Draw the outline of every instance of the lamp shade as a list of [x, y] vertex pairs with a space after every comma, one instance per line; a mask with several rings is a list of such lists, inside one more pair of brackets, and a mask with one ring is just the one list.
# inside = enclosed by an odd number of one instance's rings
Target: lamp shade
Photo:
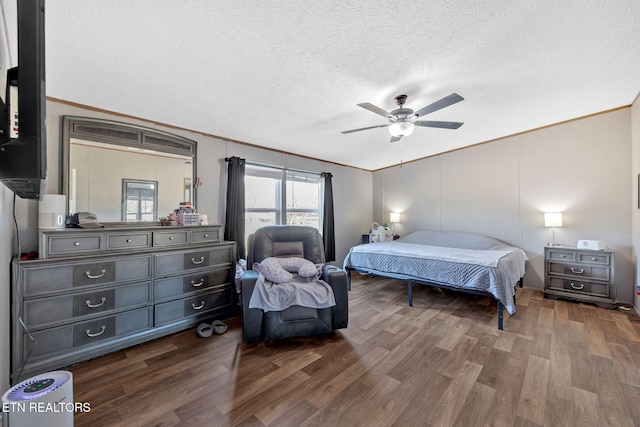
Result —
[[396, 212], [391, 212], [390, 215], [390, 223], [399, 223], [400, 221], [400, 213]]
[[548, 213], [544, 213], [545, 225], [545, 227], [562, 227], [562, 213], [560, 212], [555, 212], [551, 213], [547, 212]]

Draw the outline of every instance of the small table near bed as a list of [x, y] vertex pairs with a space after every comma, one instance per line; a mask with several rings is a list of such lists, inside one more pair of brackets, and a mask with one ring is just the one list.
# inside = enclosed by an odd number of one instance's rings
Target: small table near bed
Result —
[[409, 306], [412, 306], [412, 297], [413, 283], [433, 286], [480, 295], [495, 297], [498, 305], [498, 329], [503, 330], [503, 307], [511, 315], [515, 314], [515, 283], [522, 284], [525, 268], [526, 255], [521, 249], [495, 239], [480, 234], [463, 232], [433, 231], [416, 231], [392, 242], [362, 244], [351, 248], [344, 261], [344, 267], [348, 273], [348, 282], [350, 290], [351, 271], [407, 281]]

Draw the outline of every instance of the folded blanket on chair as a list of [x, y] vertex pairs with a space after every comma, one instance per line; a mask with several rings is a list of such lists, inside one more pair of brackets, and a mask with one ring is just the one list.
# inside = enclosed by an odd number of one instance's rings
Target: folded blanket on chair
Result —
[[257, 308], [266, 311], [281, 311], [293, 305], [319, 309], [332, 307], [336, 304], [332, 288], [324, 280], [308, 280], [306, 278], [294, 276], [290, 282], [275, 284], [266, 280], [260, 272], [249, 302], [249, 308]]

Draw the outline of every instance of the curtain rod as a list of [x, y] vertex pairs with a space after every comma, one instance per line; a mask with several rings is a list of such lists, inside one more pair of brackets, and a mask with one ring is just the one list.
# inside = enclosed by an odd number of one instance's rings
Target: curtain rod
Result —
[[[245, 160], [245, 164], [248, 165], [269, 168], [281, 170], [285, 170], [295, 172], [299, 172], [311, 174], [314, 174], [322, 176], [328, 172], [321, 172], [307, 171], [305, 170], [288, 168], [280, 166], [270, 165], [253, 162], [250, 162]], [[225, 157], [225, 161], [228, 162], [232, 159], [229, 157]]]

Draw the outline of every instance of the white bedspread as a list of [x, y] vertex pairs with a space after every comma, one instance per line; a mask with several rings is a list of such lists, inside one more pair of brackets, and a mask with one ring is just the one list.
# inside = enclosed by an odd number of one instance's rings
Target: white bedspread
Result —
[[350, 252], [373, 253], [379, 253], [383, 254], [417, 258], [428, 258], [434, 260], [493, 267], [497, 267], [500, 259], [508, 255], [509, 252], [502, 250], [483, 250], [436, 246], [407, 243], [396, 241], [390, 242], [374, 243], [353, 247]]
[[267, 281], [260, 272], [249, 302], [249, 308], [257, 308], [266, 311], [281, 311], [293, 305], [297, 305], [305, 307], [322, 309], [331, 307], [336, 305], [332, 288], [323, 280], [313, 280], [308, 282], [306, 278], [298, 277], [296, 274], [291, 281], [286, 283], [277, 284]]

